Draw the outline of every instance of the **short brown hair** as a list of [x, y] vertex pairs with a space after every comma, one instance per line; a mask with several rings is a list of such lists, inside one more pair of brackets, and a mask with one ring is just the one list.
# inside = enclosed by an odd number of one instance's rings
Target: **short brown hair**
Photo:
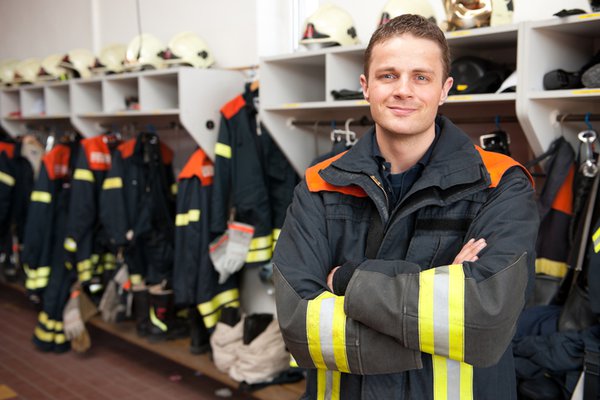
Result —
[[371, 37], [364, 54], [364, 75], [368, 80], [368, 75], [372, 52], [375, 45], [382, 43], [394, 37], [406, 34], [410, 34], [418, 38], [428, 39], [438, 44], [442, 54], [443, 74], [444, 72], [443, 82], [450, 75], [450, 51], [443, 31], [433, 22], [419, 15], [409, 14], [403, 14], [392, 19], [386, 23], [378, 27]]

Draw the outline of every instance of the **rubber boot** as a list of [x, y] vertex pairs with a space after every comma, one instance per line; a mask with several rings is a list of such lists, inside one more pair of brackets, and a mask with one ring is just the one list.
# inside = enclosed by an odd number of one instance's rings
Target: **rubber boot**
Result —
[[190, 321], [190, 352], [193, 354], [202, 354], [208, 352], [210, 349], [210, 335], [198, 310], [196, 307], [191, 307], [189, 315]]
[[133, 317], [135, 321], [136, 325], [136, 331], [139, 337], [146, 337], [149, 333], [150, 326], [149, 309], [149, 293], [147, 288], [145, 287], [139, 289], [133, 288]]
[[254, 339], [262, 333], [273, 320], [273, 314], [267, 313], [257, 313], [249, 315], [244, 319], [243, 330], [243, 343], [246, 345], [250, 344]]
[[168, 338], [170, 321], [174, 319], [173, 294], [172, 290], [155, 289], [151, 289], [149, 296], [149, 321], [148, 334], [149, 340], [153, 342], [165, 340]]

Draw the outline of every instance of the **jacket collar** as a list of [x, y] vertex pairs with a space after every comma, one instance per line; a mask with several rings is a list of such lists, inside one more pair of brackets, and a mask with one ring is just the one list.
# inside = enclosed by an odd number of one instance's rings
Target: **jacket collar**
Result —
[[[431, 157], [419, 180], [413, 186], [410, 192], [414, 192], [428, 187], [435, 186], [443, 190], [453, 186], [474, 183], [483, 179], [486, 185], [490, 183], [488, 175], [484, 173], [484, 167], [471, 139], [447, 118], [443, 116], [437, 116], [436, 122], [440, 127], [440, 136], [432, 151]], [[373, 126], [349, 151], [321, 172], [321, 176], [329, 183], [340, 186], [356, 184], [356, 179], [342, 172], [353, 174], [365, 174], [371, 176], [379, 176], [378, 164], [373, 156], [374, 152], [372, 136], [376, 133]]]

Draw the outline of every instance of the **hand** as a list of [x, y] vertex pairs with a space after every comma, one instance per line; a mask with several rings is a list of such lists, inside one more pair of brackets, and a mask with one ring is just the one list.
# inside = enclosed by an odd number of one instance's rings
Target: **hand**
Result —
[[332, 293], [334, 292], [333, 285], [333, 277], [335, 273], [340, 267], [341, 266], [335, 266], [329, 273], [327, 279], [327, 285]]
[[461, 264], [466, 261], [471, 262], [477, 261], [478, 257], [477, 255], [481, 250], [487, 246], [486, 240], [482, 238], [477, 240], [472, 238], [465, 244], [455, 258], [452, 264]]

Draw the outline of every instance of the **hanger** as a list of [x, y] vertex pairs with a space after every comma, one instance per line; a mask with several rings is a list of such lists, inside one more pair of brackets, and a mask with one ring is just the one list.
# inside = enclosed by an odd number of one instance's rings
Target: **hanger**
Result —
[[584, 121], [586, 124], [588, 129], [579, 132], [577, 136], [580, 142], [580, 148], [584, 146], [584, 155], [580, 166], [580, 170], [585, 177], [592, 178], [596, 176], [598, 172], [598, 167], [594, 159], [593, 144], [596, 140], [598, 135], [592, 126], [589, 120], [591, 113], [587, 112], [585, 115]]
[[344, 140], [347, 147], [353, 146], [357, 141], [357, 136], [355, 132], [350, 130], [350, 123], [355, 120], [351, 118], [346, 120], [344, 129], [335, 129], [335, 120], [333, 123], [334, 128], [331, 133], [331, 142], [338, 142]]

